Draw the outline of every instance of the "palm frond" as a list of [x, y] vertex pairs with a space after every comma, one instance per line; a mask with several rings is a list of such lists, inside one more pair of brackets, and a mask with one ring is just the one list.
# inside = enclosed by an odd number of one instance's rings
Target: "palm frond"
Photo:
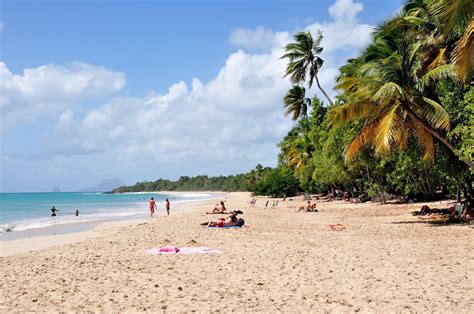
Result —
[[421, 117], [431, 126], [438, 129], [442, 129], [448, 131], [450, 128], [450, 119], [449, 115], [445, 109], [441, 105], [435, 101], [427, 97], [423, 97], [419, 98], [416, 98], [412, 103], [413, 110]]
[[284, 106], [286, 109], [285, 115], [293, 114], [291, 119], [296, 120], [302, 117], [306, 117], [307, 115], [308, 106], [312, 102], [307, 98], [305, 98], [305, 88], [300, 86], [293, 86], [283, 98]]
[[363, 102], [361, 103], [348, 103], [338, 106], [331, 108], [328, 114], [329, 124], [332, 125], [336, 125], [349, 122], [350, 121], [358, 119], [370, 117], [378, 114], [380, 110], [377, 106], [372, 103], [368, 102]]
[[418, 143], [423, 149], [423, 159], [428, 161], [432, 161], [434, 160], [435, 152], [435, 147], [434, 140], [432, 134], [425, 130], [422, 126], [418, 125], [417, 125], [412, 130]]
[[345, 158], [346, 162], [351, 160], [363, 147], [370, 143], [375, 136], [379, 122], [379, 119], [365, 125], [361, 131], [352, 141], [345, 150]]
[[465, 31], [463, 35], [456, 44], [453, 53], [452, 58], [452, 62], [458, 66], [459, 76], [462, 81], [466, 83], [470, 82], [474, 75], [474, 21], [471, 21]]
[[471, 0], [440, 0], [436, 1], [432, 1], [432, 2], [429, 8], [433, 15], [435, 15], [443, 24], [443, 33], [451, 37], [456, 28], [463, 28], [472, 21], [474, 13], [474, 2]]
[[386, 154], [390, 152], [390, 149], [395, 138], [397, 128], [400, 124], [397, 114], [398, 104], [389, 109], [385, 114], [380, 121], [378, 125], [375, 138], [373, 140], [375, 147], [375, 153], [378, 155]]
[[429, 63], [428, 69], [431, 70], [440, 66], [446, 64], [446, 53], [447, 49], [445, 48], [440, 48], [437, 55], [430, 64]]
[[384, 84], [373, 96], [371, 100], [376, 103], [386, 104], [387, 103], [391, 102], [395, 99], [401, 100], [402, 101], [406, 99], [406, 95], [402, 87], [397, 84], [393, 82], [389, 82], [385, 84]]
[[457, 67], [451, 64], [442, 65], [428, 72], [420, 78], [418, 84], [417, 82], [416, 88], [422, 92], [423, 92], [426, 87], [430, 85], [435, 81], [445, 78], [450, 78], [454, 80], [454, 81], [458, 81], [458, 77], [456, 71]]
[[408, 130], [405, 126], [405, 128], [399, 128], [395, 134], [395, 142], [398, 143], [400, 150], [405, 151], [408, 147], [408, 138], [409, 132], [408, 134]]

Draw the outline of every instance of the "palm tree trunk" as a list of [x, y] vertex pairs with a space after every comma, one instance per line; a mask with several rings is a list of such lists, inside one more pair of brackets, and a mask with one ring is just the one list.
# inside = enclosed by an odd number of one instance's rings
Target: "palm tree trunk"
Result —
[[323, 89], [321, 86], [318, 78], [316, 74], [315, 77], [315, 79], [318, 87], [332, 106], [333, 105], [335, 104], [333, 102], [328, 95]]
[[474, 169], [474, 162], [472, 161], [467, 161], [462, 159], [455, 151], [455, 150], [454, 146], [450, 143], [448, 139], [443, 136], [437, 131], [434, 129], [427, 123], [423, 120], [418, 117], [409, 107], [405, 106], [404, 107], [404, 108], [409, 116], [416, 122], [420, 125], [427, 131], [430, 133], [441, 142], [450, 150], [464, 163], [472, 169]]

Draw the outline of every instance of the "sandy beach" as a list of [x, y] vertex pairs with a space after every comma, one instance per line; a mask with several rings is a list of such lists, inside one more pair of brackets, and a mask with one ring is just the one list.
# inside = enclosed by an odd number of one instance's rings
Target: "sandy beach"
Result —
[[[323, 312], [445, 312], [468, 313], [474, 311], [474, 245], [471, 240], [474, 234], [473, 224], [435, 225], [421, 222], [409, 212], [419, 209], [422, 204], [382, 205], [376, 203], [352, 204], [341, 201], [318, 203], [319, 213], [297, 213], [295, 209], [304, 203], [300, 198], [280, 203], [275, 208], [263, 208], [267, 199], [259, 198], [255, 207], [249, 204], [249, 193], [228, 193], [226, 206], [230, 209], [242, 209], [247, 226], [240, 229], [215, 230], [202, 227], [198, 224], [217, 216], [204, 214], [215, 206], [216, 200], [188, 203], [186, 211], [174, 212], [167, 218], [160, 212], [158, 218], [98, 227], [90, 231], [47, 238], [20, 239], [1, 243], [1, 256], [0, 312], [47, 311], [191, 311]], [[173, 255], [151, 255], [143, 250], [166, 245], [185, 247], [204, 246], [219, 250], [219, 254]], [[345, 229], [338, 231], [330, 230], [328, 224], [344, 224]], [[427, 203], [431, 207], [446, 207], [447, 202]]]

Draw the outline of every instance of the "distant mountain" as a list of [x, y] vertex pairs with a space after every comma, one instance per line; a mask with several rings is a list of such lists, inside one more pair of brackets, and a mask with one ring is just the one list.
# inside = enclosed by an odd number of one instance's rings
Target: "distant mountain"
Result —
[[125, 186], [126, 185], [123, 181], [118, 178], [112, 178], [114, 179], [110, 179], [104, 180], [98, 184], [92, 187], [86, 188], [81, 190], [81, 192], [103, 192], [112, 191], [112, 190], [121, 186]]
[[61, 192], [60, 188], [57, 186], [55, 186], [52, 191], [53, 192]]

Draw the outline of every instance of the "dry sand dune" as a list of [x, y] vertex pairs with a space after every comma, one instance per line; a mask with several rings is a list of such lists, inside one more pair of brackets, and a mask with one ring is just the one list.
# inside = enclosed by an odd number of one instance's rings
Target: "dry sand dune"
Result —
[[[201, 227], [199, 223], [211, 218], [203, 213], [216, 202], [210, 201], [189, 205], [188, 211], [165, 217], [161, 216], [148, 222], [112, 229], [95, 230], [99, 237], [90, 237], [81, 242], [1, 258], [0, 310], [4, 312], [19, 311], [181, 311], [340, 312], [443, 312], [474, 313], [474, 281], [473, 270], [474, 250], [472, 225], [436, 225], [421, 223], [409, 213], [419, 208], [421, 204], [405, 205], [351, 204], [341, 202], [319, 203], [320, 213], [296, 213], [295, 210], [303, 201], [282, 202], [275, 208], [263, 209], [264, 199], [259, 199], [255, 208], [248, 205], [249, 195], [245, 193], [229, 193], [227, 207], [231, 209], [242, 209], [248, 226], [239, 230], [211, 230]], [[221, 250], [221, 254], [156, 256], [143, 252], [147, 248], [164, 246], [168, 244], [179, 246], [206, 246]], [[339, 232], [330, 230], [328, 224], [343, 223], [347, 228]]]

